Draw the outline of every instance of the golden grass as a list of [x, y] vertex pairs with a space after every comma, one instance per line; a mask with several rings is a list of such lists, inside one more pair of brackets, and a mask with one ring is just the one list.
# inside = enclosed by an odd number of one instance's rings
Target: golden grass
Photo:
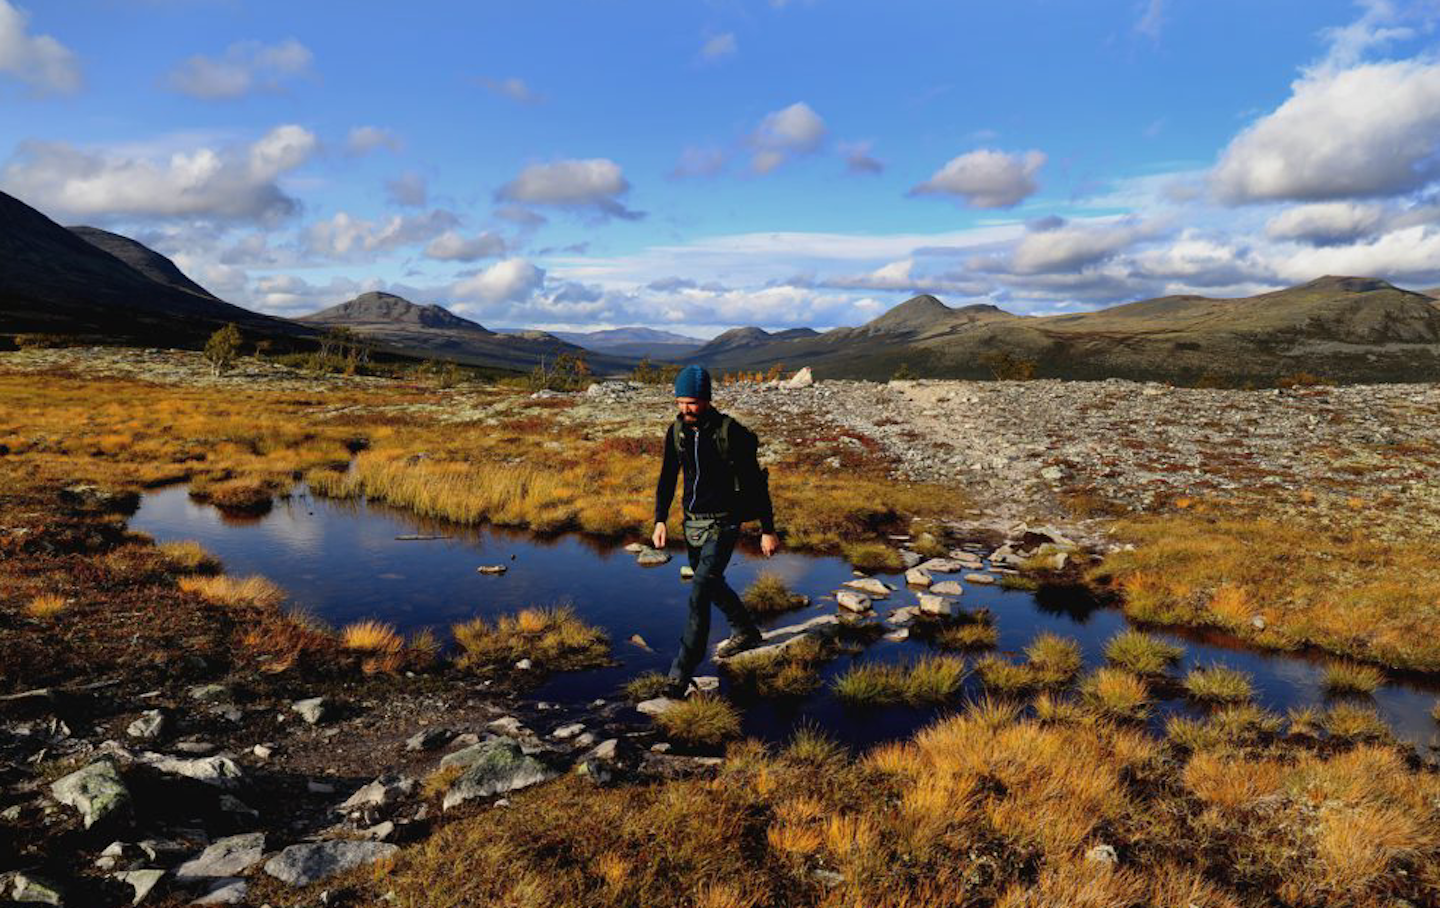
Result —
[[775, 614], [801, 607], [809, 603], [806, 596], [794, 594], [781, 576], [773, 572], [766, 571], [759, 574], [753, 583], [742, 593], [742, 599], [751, 613], [758, 616]]
[[340, 631], [340, 644], [343, 649], [365, 653], [397, 652], [402, 649], [404, 641], [392, 625], [371, 619], [367, 619], [346, 625]]
[[453, 626], [455, 640], [463, 652], [456, 663], [462, 668], [508, 666], [528, 657], [538, 668], [548, 670], [570, 670], [604, 664], [609, 658], [609, 639], [603, 631], [585, 623], [570, 606], [547, 608], [526, 608], [514, 614], [500, 616], [492, 623], [480, 617]]
[[941, 703], [951, 698], [959, 689], [965, 677], [965, 664], [962, 658], [950, 656], [926, 656], [909, 663], [864, 663], [853, 666], [833, 682], [832, 687], [839, 698], [849, 703], [859, 705], [879, 705], [899, 703], [924, 704]]
[[860, 541], [862, 542], [842, 542], [840, 546], [841, 556], [855, 568], [864, 571], [897, 571], [903, 569], [904, 563], [898, 550], [884, 543]]
[[635, 702], [640, 702], [658, 697], [663, 693], [669, 682], [668, 676], [661, 672], [649, 671], [630, 679], [624, 686], [624, 692], [627, 698]]
[[1028, 665], [1038, 684], [1050, 686], [1068, 684], [1076, 675], [1084, 663], [1080, 646], [1077, 641], [1050, 633], [1043, 633], [1035, 638], [1025, 650]]
[[199, 542], [185, 541], [183, 542], [163, 542], [159, 544], [160, 555], [171, 570], [178, 574], [219, 574], [222, 567], [220, 559], [211, 554]]
[[822, 665], [836, 655], [837, 649], [832, 643], [812, 637], [805, 637], [777, 651], [755, 654], [742, 654], [725, 662], [722, 667], [735, 684], [746, 687], [765, 697], [793, 697], [806, 695], [818, 688], [821, 682], [819, 672]]
[[1246, 701], [1253, 697], [1254, 689], [1248, 674], [1219, 664], [1194, 669], [1185, 676], [1182, 683], [1188, 695], [1197, 700], [1218, 703], [1236, 703]]
[[716, 746], [740, 733], [740, 716], [733, 706], [724, 699], [708, 694], [699, 694], [680, 701], [655, 717], [655, 722], [668, 737], [691, 744]]
[[1140, 631], [1131, 629], [1121, 632], [1107, 642], [1104, 652], [1106, 660], [1112, 665], [1142, 676], [1157, 676], [1163, 674], [1184, 656], [1184, 648]]
[[946, 649], [966, 651], [992, 648], [998, 643], [998, 630], [993, 623], [986, 621], [979, 621], [970, 623], [947, 624], [934, 633], [931, 639], [937, 646]]
[[1355, 694], [1370, 695], [1385, 683], [1385, 676], [1380, 670], [1372, 666], [1349, 662], [1337, 662], [1327, 665], [1322, 683], [1325, 689], [1332, 694]]
[[[1114, 552], [1088, 575], [1093, 581], [1109, 585], [1121, 594], [1126, 615], [1148, 622], [1218, 626], [1265, 647], [1292, 648], [1313, 645], [1341, 655], [1400, 668], [1440, 670], [1440, 636], [1433, 632], [1440, 623], [1440, 544], [1428, 539], [1401, 543], [1358, 531], [1327, 535], [1308, 525], [1186, 512], [1125, 519], [1116, 526], [1118, 538], [1136, 544], [1134, 550]], [[1252, 619], [1263, 617], [1263, 628]]]
[[1025, 692], [1037, 685], [1038, 679], [1029, 665], [1015, 663], [999, 655], [992, 654], [981, 657], [975, 664], [975, 670], [988, 690], [999, 694], [1017, 694]]
[[224, 575], [210, 577], [193, 576], [179, 578], [178, 585], [181, 590], [195, 594], [206, 600], [217, 604], [231, 606], [248, 606], [262, 608], [276, 608], [285, 601], [285, 593], [278, 585], [259, 575], [240, 578]]
[[1373, 707], [1351, 702], [1340, 702], [1332, 705], [1321, 718], [1321, 725], [1327, 733], [1336, 738], [1364, 740], [1379, 740], [1388, 739], [1391, 735], [1389, 728]]
[[68, 600], [64, 597], [57, 594], [48, 593], [34, 596], [26, 606], [25, 610], [27, 614], [33, 618], [41, 620], [48, 620], [58, 615], [68, 607]]
[[1143, 680], [1124, 670], [1111, 667], [1102, 667], [1085, 678], [1080, 686], [1082, 697], [1087, 705], [1102, 716], [1119, 720], [1139, 720], [1149, 712], [1150, 693]]

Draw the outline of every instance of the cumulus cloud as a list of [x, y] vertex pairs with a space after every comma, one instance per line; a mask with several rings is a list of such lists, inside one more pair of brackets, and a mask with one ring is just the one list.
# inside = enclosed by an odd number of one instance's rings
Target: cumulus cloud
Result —
[[27, 15], [6, 0], [0, 0], [0, 73], [5, 73], [28, 85], [33, 92], [43, 95], [73, 93], [81, 87], [82, 80], [77, 59], [73, 52], [49, 35], [33, 35], [28, 32]]
[[284, 82], [306, 73], [313, 61], [313, 54], [296, 39], [290, 38], [270, 46], [254, 40], [233, 43], [219, 59], [195, 54], [169, 74], [166, 84], [175, 91], [205, 100], [222, 100], [239, 98], [255, 92], [279, 90]]
[[496, 263], [469, 277], [455, 283], [453, 293], [457, 298], [488, 305], [526, 300], [544, 284], [545, 271], [522, 258], [509, 258]]
[[276, 181], [305, 163], [314, 153], [318, 144], [314, 134], [297, 125], [278, 126], [252, 144], [223, 147], [200, 147], [159, 156], [116, 150], [86, 150], [61, 142], [26, 141], [0, 175], [0, 186], [53, 216], [88, 218], [123, 216], [215, 218], [272, 223], [297, 212], [300, 204], [284, 192]]
[[344, 258], [359, 254], [386, 251], [430, 240], [459, 225], [459, 220], [453, 213], [440, 209], [418, 215], [408, 216], [395, 215], [382, 221], [371, 221], [355, 217], [346, 212], [338, 212], [329, 219], [312, 224], [305, 232], [304, 245], [309, 253], [331, 258]]
[[516, 177], [497, 191], [496, 196], [498, 200], [525, 204], [553, 206], [592, 211], [603, 217], [637, 220], [643, 217], [643, 212], [629, 210], [618, 199], [631, 188], [617, 163], [608, 159], [567, 160], [528, 166]]
[[735, 54], [737, 50], [737, 42], [734, 34], [728, 32], [715, 35], [707, 39], [702, 46], [700, 53], [702, 60], [713, 61]]
[[839, 150], [846, 162], [847, 172], [854, 174], [878, 174], [884, 171], [884, 164], [871, 155], [872, 142], [856, 142], [854, 143], [840, 143]]
[[501, 236], [490, 231], [486, 231], [471, 237], [466, 237], [454, 230], [448, 230], [429, 242], [425, 249], [425, 255], [430, 258], [445, 261], [471, 262], [484, 258], [504, 255], [506, 248], [505, 241]]
[[413, 172], [406, 172], [398, 177], [385, 182], [385, 189], [387, 197], [392, 204], [408, 207], [424, 207], [428, 200], [428, 187], [426, 179], [420, 174]]
[[1428, 226], [1412, 226], [1389, 232], [1374, 238], [1346, 245], [1324, 246], [1302, 246], [1277, 259], [1275, 266], [1285, 282], [1299, 283], [1326, 274], [1377, 276], [1397, 283], [1422, 286], [1440, 282], [1440, 231]]
[[1027, 232], [1016, 245], [1009, 259], [1009, 268], [1013, 273], [1024, 275], [1073, 272], [1103, 261], [1139, 241], [1154, 235], [1157, 229], [1155, 224], [1127, 220], [1119, 222], [1096, 225], [1069, 223]]
[[1295, 206], [1283, 211], [1271, 219], [1266, 226], [1266, 234], [1274, 239], [1299, 241], [1320, 245], [1327, 245], [1349, 242], [1377, 231], [1385, 217], [1385, 208], [1377, 203], [1330, 202]]
[[722, 149], [711, 147], [688, 146], [683, 150], [677, 163], [669, 174], [671, 178], [702, 177], [714, 176], [723, 171], [728, 157]]
[[1044, 153], [1033, 150], [1017, 155], [991, 149], [980, 149], [954, 158], [924, 182], [911, 189], [911, 195], [950, 195], [964, 201], [971, 208], [1001, 208], [1012, 207], [1038, 190], [1035, 173], [1047, 161]]
[[334, 277], [324, 284], [313, 284], [298, 276], [287, 274], [266, 275], [257, 279], [249, 301], [254, 308], [272, 314], [286, 316], [305, 315], [343, 302], [367, 291], [387, 289], [384, 282], [374, 279], [361, 282], [346, 278]]
[[346, 140], [346, 150], [353, 155], [363, 155], [380, 148], [386, 148], [391, 151], [399, 152], [402, 146], [400, 139], [393, 131], [387, 128], [366, 125], [350, 128]]
[[484, 78], [480, 82], [486, 89], [499, 96], [504, 97], [521, 104], [531, 105], [540, 103], [544, 100], [544, 96], [534, 91], [523, 79], [514, 76], [501, 79]]
[[752, 169], [759, 174], [768, 174], [792, 158], [810, 154], [818, 150], [824, 140], [827, 130], [822, 118], [804, 102], [798, 102], [785, 108], [767, 114], [750, 137], [750, 144], [756, 149], [752, 158]]

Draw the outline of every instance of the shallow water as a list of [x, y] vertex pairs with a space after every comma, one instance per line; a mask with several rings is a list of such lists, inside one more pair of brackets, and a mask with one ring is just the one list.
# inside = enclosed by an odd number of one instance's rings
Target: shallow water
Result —
[[[430, 626], [445, 638], [450, 624], [477, 616], [491, 617], [527, 606], [566, 603], [610, 634], [618, 666], [554, 676], [535, 695], [549, 701], [582, 701], [615, 696], [620, 685], [642, 671], [667, 669], [684, 623], [689, 585], [679, 578], [683, 549], [667, 565], [641, 569], [630, 555], [612, 543], [577, 534], [546, 538], [490, 527], [467, 527], [422, 518], [385, 506], [313, 496], [302, 485], [262, 518], [234, 518], [189, 499], [185, 487], [176, 486], [146, 494], [130, 525], [163, 541], [194, 539], [223, 560], [228, 574], [262, 574], [285, 587], [296, 605], [337, 627], [362, 618], [378, 618], [407, 633]], [[1080, 641], [1088, 667], [1101, 664], [1104, 643], [1128, 625], [1118, 610], [1094, 607], [1080, 596], [1032, 593], [966, 584], [961, 601], [966, 608], [988, 607], [995, 615], [1001, 652], [1019, 653], [1036, 635], [1048, 631]], [[938, 714], [936, 709], [848, 707], [829, 694], [828, 685], [800, 701], [745, 703], [744, 733], [770, 740], [785, 740], [800, 722], [815, 725], [847, 744], [861, 746], [909, 734]], [[1196, 665], [1225, 664], [1252, 675], [1259, 705], [1281, 713], [1295, 706], [1326, 706], [1322, 662], [1290, 654], [1264, 653], [1188, 632], [1159, 634], [1186, 647], [1179, 674]], [[817, 604], [773, 618], [766, 626], [777, 626], [836, 611], [833, 601], [822, 601], [853, 573], [839, 558], [783, 552], [768, 560], [755, 551], [740, 550], [726, 573], [731, 586], [742, 592], [761, 571], [773, 571]], [[1373, 695], [1373, 702], [1398, 736], [1423, 748], [1440, 745], [1440, 734], [1429, 712], [1440, 695], [1440, 678], [1394, 680]], [[825, 668], [827, 682], [857, 661], [908, 659], [929, 652], [924, 643], [878, 641], [856, 656], [842, 656]], [[880, 575], [902, 588], [876, 608], [914, 604], [900, 577]], [[1192, 707], [1177, 698], [1159, 703], [1154, 722]], [[730, 633], [717, 609], [712, 624], [712, 643]], [[480, 575], [479, 564], [506, 564], [503, 576]], [[424, 542], [396, 540], [407, 533], [449, 536]], [[637, 633], [655, 649], [650, 653], [626, 641]], [[981, 694], [979, 680], [967, 679], [967, 693]], [[718, 674], [708, 661], [698, 673]]]

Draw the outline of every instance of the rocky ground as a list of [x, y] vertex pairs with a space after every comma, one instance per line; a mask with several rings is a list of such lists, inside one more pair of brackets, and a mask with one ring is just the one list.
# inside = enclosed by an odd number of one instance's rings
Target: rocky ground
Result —
[[[305, 888], [307, 904], [346, 904], [345, 873], [425, 835], [444, 810], [472, 811], [513, 789], [565, 772], [584, 772], [599, 782], [704, 772], [714, 755], [673, 753], [629, 703], [611, 696], [570, 712], [528, 698], [522, 685], [424, 677], [282, 688], [272, 678], [240, 678], [131, 691], [121, 680], [84, 689], [32, 691], [0, 698], [0, 874], [17, 867], [0, 885], [18, 901], [76, 905], [140, 903], [293, 903], [287, 887], [338, 879], [335, 889]], [[974, 509], [953, 519], [954, 536], [995, 541], [1040, 523], [1104, 551], [1115, 514], [1210, 501], [1401, 537], [1440, 531], [1440, 387], [1429, 385], [1322, 387], [1257, 391], [1183, 389], [1129, 382], [805, 382], [786, 383], [722, 385], [715, 402], [761, 432], [763, 458], [776, 459], [824, 440], [884, 460], [896, 477], [957, 485], [967, 491]], [[533, 410], [536, 398], [564, 400], [553, 418], [627, 435], [660, 434], [672, 410], [668, 388], [608, 380], [581, 392], [526, 392], [462, 384], [422, 403], [345, 404], [345, 409], [417, 414], [454, 422], [499, 422]], [[314, 415], [338, 412], [327, 390], [383, 386], [385, 379], [309, 375], [255, 360], [215, 377], [193, 352], [59, 349], [0, 354], [0, 369], [289, 391], [316, 396]]]

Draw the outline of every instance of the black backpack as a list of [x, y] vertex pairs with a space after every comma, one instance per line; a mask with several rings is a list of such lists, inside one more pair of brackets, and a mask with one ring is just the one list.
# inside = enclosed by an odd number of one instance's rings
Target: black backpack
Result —
[[[723, 413], [715, 437], [717, 450], [722, 460], [730, 467], [735, 487], [735, 515], [740, 522], [759, 520], [769, 501], [768, 468], [759, 468], [757, 486], [751, 489], [743, 483], [741, 471], [737, 469], [730, 450], [730, 435], [733, 426], [743, 433], [750, 431], [732, 417]], [[671, 444], [683, 464], [683, 443], [679, 427], [681, 423], [678, 417], [670, 426], [669, 433]]]

